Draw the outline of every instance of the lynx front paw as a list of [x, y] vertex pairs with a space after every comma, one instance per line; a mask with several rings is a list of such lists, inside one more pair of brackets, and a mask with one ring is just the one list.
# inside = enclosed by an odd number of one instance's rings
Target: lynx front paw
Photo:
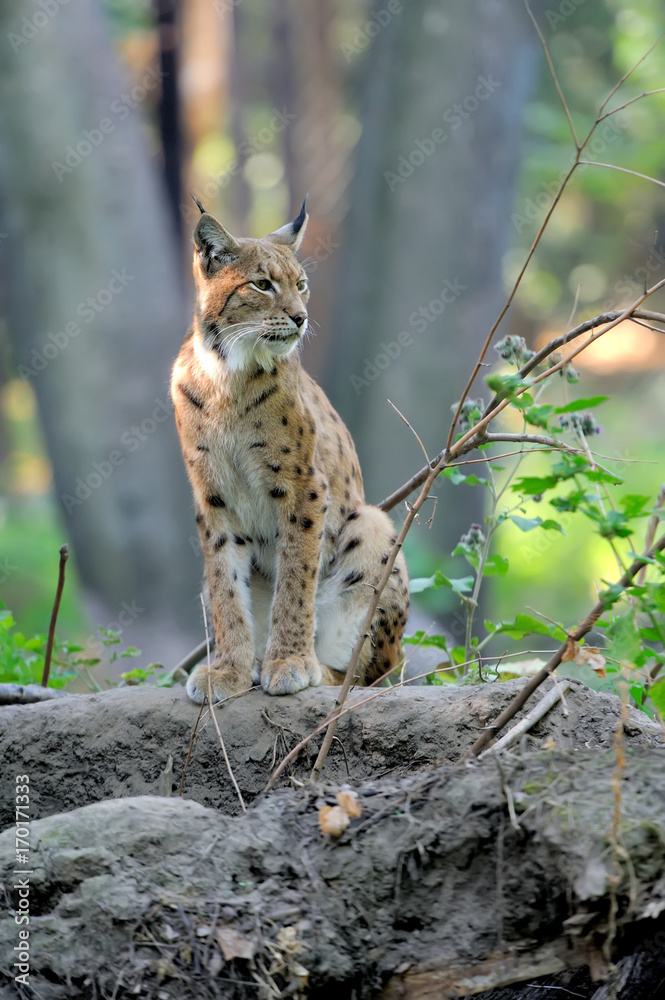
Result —
[[247, 689], [252, 686], [250, 671], [242, 671], [234, 667], [228, 666], [219, 667], [203, 664], [195, 668], [187, 681], [186, 690], [189, 698], [198, 704], [202, 703], [208, 698], [211, 685], [213, 700], [216, 702]]
[[291, 655], [283, 659], [273, 659], [264, 661], [261, 671], [261, 683], [265, 692], [271, 695], [279, 695], [292, 694], [309, 687], [319, 686], [322, 679], [322, 669], [315, 657], [302, 657]]

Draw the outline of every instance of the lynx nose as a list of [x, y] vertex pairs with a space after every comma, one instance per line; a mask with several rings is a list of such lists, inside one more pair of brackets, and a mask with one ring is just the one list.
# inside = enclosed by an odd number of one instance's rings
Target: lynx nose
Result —
[[290, 316], [290, 317], [299, 329], [302, 326], [307, 318], [307, 314], [304, 312], [300, 312]]

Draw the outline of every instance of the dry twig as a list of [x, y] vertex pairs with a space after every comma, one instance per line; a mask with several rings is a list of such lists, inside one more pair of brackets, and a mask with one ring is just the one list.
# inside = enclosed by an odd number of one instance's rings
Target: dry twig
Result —
[[41, 683], [41, 687], [47, 687], [50, 671], [57, 619], [63, 591], [65, 579], [65, 568], [68, 557], [68, 547], [65, 543], [60, 549], [59, 572], [55, 598], [51, 616], [45, 654], [44, 665]]

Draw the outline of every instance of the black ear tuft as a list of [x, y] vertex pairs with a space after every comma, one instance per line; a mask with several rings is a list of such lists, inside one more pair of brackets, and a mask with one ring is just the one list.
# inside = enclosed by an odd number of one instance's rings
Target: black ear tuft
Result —
[[307, 217], [306, 207], [308, 195], [306, 195], [302, 203], [299, 214], [293, 221], [291, 225], [294, 233], [298, 234], [305, 223], [306, 223]]
[[206, 210], [204, 208], [202, 204], [195, 194], [194, 194], [190, 192], [192, 198], [199, 209], [201, 214], [205, 214]]
[[307, 197], [304, 198], [299, 215], [291, 222], [265, 237], [264, 239], [274, 244], [290, 247], [294, 253], [298, 250], [304, 237], [307, 225], [308, 219], [306, 208]]

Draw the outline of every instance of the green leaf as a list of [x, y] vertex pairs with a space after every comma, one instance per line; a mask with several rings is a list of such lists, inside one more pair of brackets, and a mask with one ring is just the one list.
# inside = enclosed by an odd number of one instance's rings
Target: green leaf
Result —
[[520, 410], [525, 411], [534, 405], [534, 400], [530, 393], [525, 392], [511, 400], [510, 405]]
[[491, 390], [496, 393], [500, 399], [507, 398], [514, 398], [516, 393], [521, 389], [525, 389], [529, 387], [533, 384], [533, 378], [522, 378], [516, 374], [502, 375], [494, 373], [486, 377], [486, 383]]
[[422, 647], [432, 647], [440, 649], [446, 653], [448, 650], [446, 637], [439, 635], [426, 635], [424, 631], [419, 630], [412, 636], [403, 638], [403, 643]]
[[609, 654], [613, 659], [635, 663], [639, 658], [642, 651], [642, 643], [634, 622], [634, 613], [632, 610], [613, 621], [608, 629], [609, 649]]
[[651, 685], [648, 690], [648, 695], [651, 701], [656, 708], [662, 715], [665, 714], [665, 680], [660, 680]]
[[599, 405], [608, 399], [608, 396], [596, 396], [594, 397], [579, 399], [561, 407], [558, 407], [553, 411], [557, 414], [563, 414], [592, 408]]
[[509, 567], [509, 563], [508, 559], [497, 554], [495, 554], [488, 557], [483, 568], [483, 576], [504, 576], [507, 574]]
[[448, 479], [455, 485], [459, 485], [463, 483], [467, 485], [480, 485], [488, 487], [490, 485], [487, 479], [478, 477], [474, 474], [465, 475], [460, 470], [458, 466], [449, 466], [439, 474]]
[[523, 532], [528, 532], [542, 525], [543, 521], [540, 517], [532, 518], [527, 518], [514, 515], [509, 515], [509, 519]]
[[559, 477], [552, 475], [543, 477], [523, 477], [511, 486], [512, 491], [534, 496], [540, 496], [545, 492], [555, 487], [559, 481]]
[[627, 526], [628, 516], [621, 511], [611, 510], [603, 517], [597, 518], [598, 524], [598, 531], [601, 536], [610, 539], [616, 537], [624, 538], [630, 536], [633, 532], [631, 528]]
[[531, 425], [546, 429], [548, 428], [548, 419], [554, 408], [550, 405], [539, 405], [528, 408], [524, 414], [526, 422]]
[[566, 536], [566, 533], [559, 522], [555, 520], [551, 519], [547, 519], [542, 522], [541, 527], [546, 530], [556, 530]]
[[619, 500], [619, 505], [628, 518], [636, 517], [646, 513], [644, 510], [645, 505], [650, 503], [651, 498], [647, 496], [637, 495], [626, 495]]
[[580, 470], [582, 473], [589, 481], [599, 483], [606, 483], [615, 485], [623, 483], [623, 479], [616, 474], [611, 474], [599, 469], [590, 469], [586, 470]]
[[438, 570], [430, 578], [420, 578], [412, 580], [410, 586], [411, 593], [419, 593], [429, 589], [439, 589], [443, 587], [448, 587], [458, 593], [466, 593], [472, 589], [474, 578], [470, 576], [462, 578], [448, 578]]
[[550, 505], [560, 512], [576, 512], [582, 504], [588, 502], [589, 497], [583, 490], [575, 490], [566, 496], [560, 497], [556, 497], [549, 501]]
[[559, 626], [545, 622], [523, 613], [517, 613], [514, 622], [501, 622], [494, 634], [503, 634], [511, 638], [518, 640], [529, 634], [539, 634], [561, 639], [566, 639], [566, 632]]

